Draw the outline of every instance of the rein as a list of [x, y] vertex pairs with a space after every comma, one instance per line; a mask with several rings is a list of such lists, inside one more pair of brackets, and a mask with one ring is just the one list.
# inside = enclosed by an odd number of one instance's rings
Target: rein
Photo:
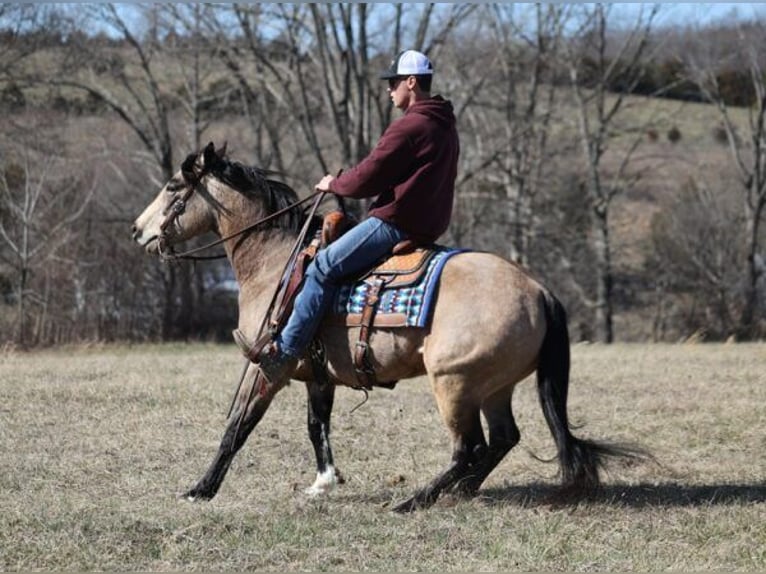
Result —
[[[304, 224], [301, 231], [297, 237], [290, 255], [283, 268], [281, 278], [273, 295], [267, 311], [262, 321], [255, 339], [256, 342], [262, 340], [264, 334], [264, 330], [277, 328], [275, 324], [269, 324], [273, 320], [278, 301], [281, 301], [285, 294], [289, 280], [295, 266], [297, 257], [311, 224], [312, 219], [327, 192], [317, 191], [306, 198], [317, 197]], [[238, 418], [235, 436], [239, 435], [240, 426], [243, 421], [249, 405], [258, 386], [257, 393], [263, 395], [267, 390], [267, 383], [258, 369], [252, 385], [249, 390], [247, 400], [244, 404], [246, 406], [241, 411]], [[251, 361], [247, 358], [239, 383], [235, 392], [227, 415], [227, 420], [231, 415]], [[275, 333], [272, 331], [269, 338], [273, 337]]]
[[209, 256], [194, 256], [192, 255], [224, 243], [229, 240], [244, 234], [288, 212], [294, 208], [307, 202], [323, 192], [316, 191], [305, 198], [295, 202], [235, 232], [204, 245], [177, 254], [173, 252], [172, 248], [167, 249], [167, 229], [174, 222], [176, 218], [184, 212], [187, 202], [196, 189], [205, 173], [202, 173], [193, 183], [187, 182], [187, 189], [181, 198], [173, 201], [164, 220], [160, 226], [160, 235], [158, 239], [158, 250], [162, 261], [173, 261], [182, 259], [191, 260], [206, 260], [224, 258], [225, 254]]

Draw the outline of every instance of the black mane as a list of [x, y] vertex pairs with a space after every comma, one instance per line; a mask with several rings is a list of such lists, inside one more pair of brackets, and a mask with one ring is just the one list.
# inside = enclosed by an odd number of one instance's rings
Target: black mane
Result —
[[[287, 184], [267, 177], [276, 173], [253, 166], [247, 166], [239, 162], [220, 157], [210, 168], [210, 173], [224, 183], [246, 196], [262, 198], [268, 215], [288, 207], [299, 200], [297, 193]], [[304, 220], [303, 212], [299, 206], [291, 209], [283, 216], [279, 217], [275, 225], [281, 228], [296, 232], [300, 230]]]

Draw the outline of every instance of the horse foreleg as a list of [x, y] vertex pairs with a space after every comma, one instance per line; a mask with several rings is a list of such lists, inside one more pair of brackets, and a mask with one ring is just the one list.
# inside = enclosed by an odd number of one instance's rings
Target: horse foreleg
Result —
[[205, 474], [196, 485], [184, 494], [185, 498], [192, 501], [200, 499], [207, 500], [212, 499], [218, 491], [235, 455], [244, 444], [249, 435], [264, 415], [277, 391], [281, 388], [267, 385], [262, 377], [256, 378], [257, 368], [251, 364], [244, 381], [235, 400], [235, 404], [225, 430], [216, 456]]
[[324, 494], [333, 489], [337, 483], [343, 481], [334, 465], [333, 456], [329, 438], [330, 432], [330, 421], [334, 400], [335, 388], [333, 384], [320, 384], [312, 382], [307, 382], [308, 402], [308, 415], [307, 419], [309, 436], [315, 453], [317, 468], [317, 476], [312, 486], [306, 489], [306, 494], [313, 496]]
[[487, 447], [480, 421], [478, 409], [465, 419], [467, 428], [455, 436], [454, 442], [452, 460], [449, 466], [424, 488], [419, 490], [410, 498], [394, 507], [395, 512], [409, 512], [419, 509], [428, 507], [435, 503], [441, 493], [453, 488], [472, 472], [477, 462], [485, 457]]

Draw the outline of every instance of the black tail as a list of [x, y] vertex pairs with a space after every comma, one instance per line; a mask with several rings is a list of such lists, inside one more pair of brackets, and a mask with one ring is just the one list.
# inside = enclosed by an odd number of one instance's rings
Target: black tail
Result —
[[632, 459], [645, 457], [645, 453], [636, 447], [610, 444], [576, 438], [570, 431], [567, 413], [567, 403], [570, 368], [570, 346], [566, 312], [562, 304], [550, 293], [546, 290], [543, 295], [547, 330], [540, 351], [537, 370], [538, 384], [538, 392], [545, 418], [556, 443], [563, 481], [564, 487], [590, 488], [598, 486], [600, 482], [599, 471], [610, 458], [623, 458]]

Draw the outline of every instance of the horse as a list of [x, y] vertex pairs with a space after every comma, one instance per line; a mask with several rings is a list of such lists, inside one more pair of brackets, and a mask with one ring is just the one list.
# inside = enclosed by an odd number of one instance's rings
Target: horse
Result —
[[[565, 309], [552, 291], [523, 267], [489, 252], [465, 251], [452, 256], [443, 267], [429, 326], [397, 328], [374, 327], [369, 339], [370, 356], [378, 381], [398, 381], [427, 375], [440, 415], [453, 440], [451, 458], [447, 467], [393, 510], [407, 512], [433, 505], [444, 492], [471, 497], [521, 437], [512, 412], [512, 396], [515, 386], [535, 372], [542, 411], [555, 443], [562, 487], [567, 491], [590, 492], [600, 485], [600, 471], [610, 461], [641, 458], [641, 449], [622, 444], [579, 438], [572, 433], [568, 420], [567, 405], [570, 370], [570, 343]], [[294, 190], [272, 177], [272, 173], [234, 161], [212, 143], [192, 154], [133, 223], [132, 238], [150, 254], [166, 254], [175, 246], [209, 231], [218, 234], [239, 285], [239, 329], [251, 339], [269, 312], [270, 294], [281, 279], [282, 263], [289, 259], [305, 216]], [[330, 420], [336, 386], [356, 386], [358, 382], [352, 359], [359, 328], [324, 319], [317, 334], [325, 349], [327, 377], [319, 382], [305, 356], [290, 378], [305, 383], [308, 396], [308, 433], [316, 455], [317, 475], [306, 494], [317, 495], [329, 492], [340, 481], [330, 445]], [[210, 500], [216, 495], [233, 459], [284, 385], [259, 384], [257, 365], [249, 362], [235, 397], [218, 450], [206, 473], [184, 496], [189, 500]], [[275, 215], [268, 226], [252, 225]], [[488, 441], [480, 421], [483, 414], [488, 431]]]

